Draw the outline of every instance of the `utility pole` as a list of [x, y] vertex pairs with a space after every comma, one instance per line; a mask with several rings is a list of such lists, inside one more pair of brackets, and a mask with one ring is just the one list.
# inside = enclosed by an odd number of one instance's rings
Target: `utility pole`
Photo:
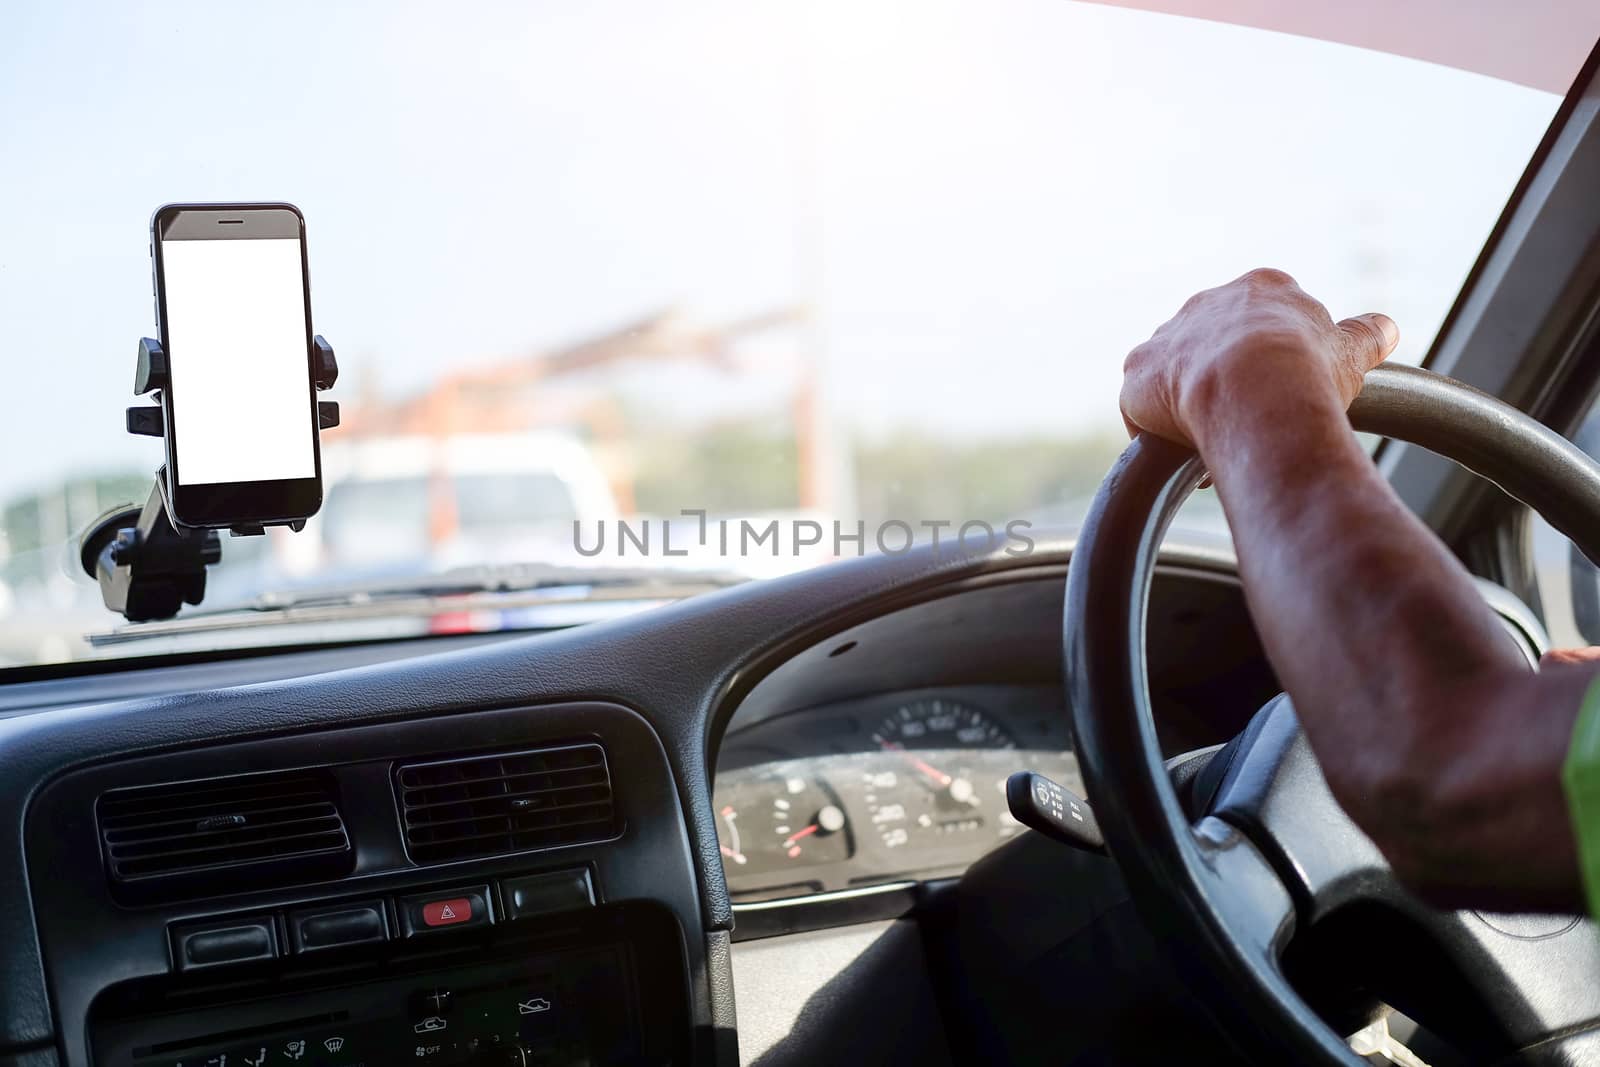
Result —
[[794, 413], [799, 473], [799, 504], [837, 519], [854, 518], [856, 510], [853, 461], [847, 433], [836, 413], [840, 410], [830, 369], [826, 314], [827, 196], [823, 144], [826, 105], [817, 76], [816, 54], [822, 43], [817, 6], [804, 4], [794, 6], [796, 24], [783, 37], [790, 47], [791, 101], [794, 152], [792, 164], [794, 190], [793, 229], [796, 286], [803, 306]]

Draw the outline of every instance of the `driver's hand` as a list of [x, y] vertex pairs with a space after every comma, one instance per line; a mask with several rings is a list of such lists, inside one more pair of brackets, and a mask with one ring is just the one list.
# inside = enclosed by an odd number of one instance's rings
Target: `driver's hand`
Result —
[[1288, 273], [1258, 268], [1223, 286], [1197, 293], [1179, 312], [1127, 356], [1120, 406], [1131, 435], [1141, 429], [1204, 451], [1213, 429], [1271, 418], [1299, 417], [1314, 411], [1342, 415], [1360, 389], [1364, 374], [1394, 352], [1399, 329], [1387, 315], [1372, 313], [1334, 322], [1324, 306], [1301, 289]]
[[1540, 667], [1564, 664], [1579, 664], [1600, 663], [1600, 647], [1591, 646], [1578, 648], [1556, 649], [1548, 651], [1541, 656]]

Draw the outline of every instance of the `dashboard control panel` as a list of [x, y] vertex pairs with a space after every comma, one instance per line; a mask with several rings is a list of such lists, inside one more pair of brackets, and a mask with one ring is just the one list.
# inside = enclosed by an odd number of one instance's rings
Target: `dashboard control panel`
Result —
[[603, 905], [578, 913], [547, 914], [546, 923], [499, 923], [493, 932], [481, 929], [475, 920], [452, 921], [444, 912], [490, 916], [488, 887], [480, 901], [459, 888], [405, 899], [403, 908], [441, 919], [436, 933], [345, 956], [334, 966], [239, 965], [220, 983], [214, 972], [118, 990], [98, 1013], [93, 1030], [94, 1062], [101, 1067], [387, 1067], [403, 1063], [429, 1067], [568, 1065], [674, 1062], [673, 1041], [683, 1033], [681, 973], [675, 928], [663, 910], [647, 905]]
[[[25, 828], [32, 905], [63, 1067], [236, 1067], [261, 1061], [274, 1064], [685, 1063], [708, 1037], [690, 1021], [704, 1011], [704, 986], [689, 982], [705, 968], [702, 907], [682, 805], [661, 740], [640, 714], [612, 703], [572, 702], [363, 722], [342, 715], [329, 728], [236, 739], [90, 763], [54, 777], [29, 804]], [[123, 900], [101, 849], [100, 799], [167, 783], [258, 782], [263, 768], [316, 774], [339, 809], [349, 847], [341, 872], [233, 880]], [[526, 759], [573, 751], [604, 752], [608, 767], [623, 771], [607, 792], [611, 813], [601, 838], [581, 827], [549, 839], [523, 831], [569, 825], [550, 816], [538, 784], [519, 789], [527, 775], [565, 776], [556, 786], [591, 803], [593, 766], [528, 768]], [[430, 785], [428, 846], [469, 839], [471, 855], [416, 857], [416, 820], [401, 817], [397, 770], [419, 766], [455, 779]], [[422, 1013], [423, 1000], [438, 993], [440, 1010]]]

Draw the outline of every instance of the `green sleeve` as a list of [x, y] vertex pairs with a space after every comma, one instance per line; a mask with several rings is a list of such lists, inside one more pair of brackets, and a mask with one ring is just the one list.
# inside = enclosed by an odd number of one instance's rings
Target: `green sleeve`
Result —
[[1573, 829], [1576, 836], [1579, 862], [1590, 915], [1600, 920], [1600, 677], [1596, 677], [1585, 693], [1562, 772], [1562, 779]]

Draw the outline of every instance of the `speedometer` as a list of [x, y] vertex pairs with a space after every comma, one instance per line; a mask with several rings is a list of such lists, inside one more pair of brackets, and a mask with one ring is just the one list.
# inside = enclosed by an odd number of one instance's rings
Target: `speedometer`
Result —
[[950, 699], [930, 698], [903, 702], [879, 722], [870, 737], [885, 755], [862, 769], [861, 785], [870, 823], [883, 846], [894, 850], [917, 840], [930, 846], [955, 845], [983, 833], [1007, 837], [1017, 826], [1004, 805], [1004, 779], [1011, 771], [1009, 752], [1016, 744], [1008, 732], [977, 707]]

